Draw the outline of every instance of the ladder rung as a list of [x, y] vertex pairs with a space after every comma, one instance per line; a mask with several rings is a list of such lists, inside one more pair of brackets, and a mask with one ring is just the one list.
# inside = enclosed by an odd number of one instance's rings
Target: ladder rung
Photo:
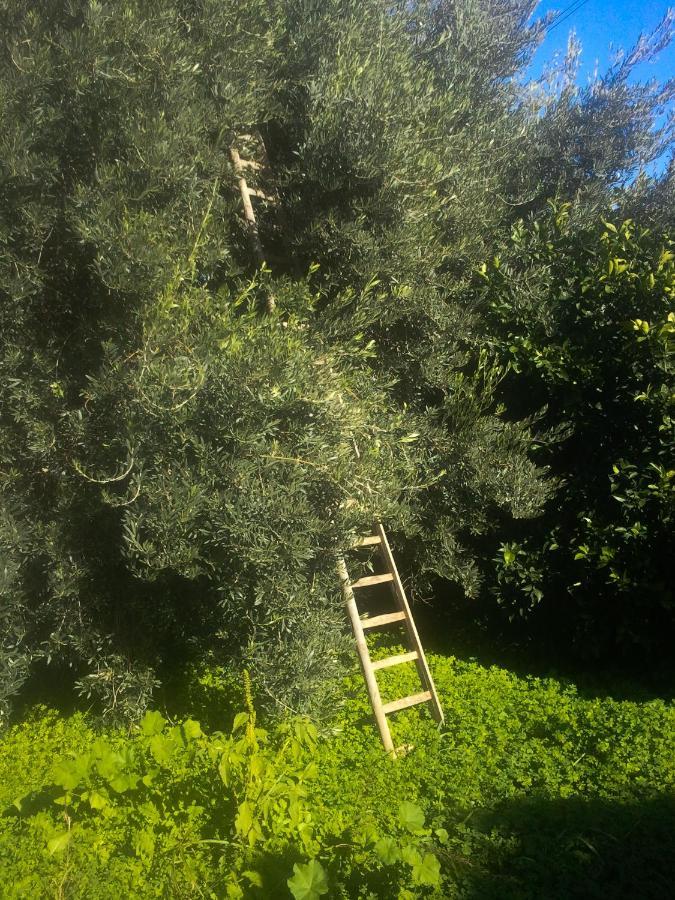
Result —
[[400, 611], [398, 612], [390, 613], [368, 618], [361, 620], [362, 629], [369, 629], [378, 627], [400, 621], [405, 620], [406, 616], [404, 612]]
[[372, 662], [372, 668], [376, 670], [389, 667], [418, 659], [418, 655], [417, 651], [413, 651], [385, 658], [378, 660]]
[[381, 543], [381, 538], [376, 535], [368, 535], [360, 538], [352, 545], [354, 549], [355, 548], [376, 545]]
[[351, 584], [351, 588], [360, 588], [393, 581], [393, 575], [390, 573], [384, 573], [375, 575], [363, 577], [359, 579]]
[[267, 194], [261, 190], [252, 188], [248, 188], [249, 194], [254, 197], [260, 198], [270, 203], [277, 203], [276, 197]]
[[386, 715], [393, 712], [418, 704], [431, 700], [432, 696], [430, 691], [427, 691], [399, 699], [383, 705], [383, 709]]

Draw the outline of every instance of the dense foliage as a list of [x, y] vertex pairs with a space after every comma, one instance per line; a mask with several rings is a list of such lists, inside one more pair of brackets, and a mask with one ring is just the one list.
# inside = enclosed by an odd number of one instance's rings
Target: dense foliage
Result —
[[[491, 540], [514, 544], [513, 520], [538, 515], [556, 485], [529, 451], [536, 434], [527, 409], [502, 405], [496, 392], [507, 362], [501, 342], [517, 324], [485, 315], [485, 297], [475, 289], [476, 267], [494, 256], [515, 220], [545, 215], [547, 201], [559, 193], [574, 200], [575, 222], [593, 223], [623, 185], [665, 148], [671, 126], [653, 127], [672, 90], [629, 80], [635, 66], [668, 42], [671, 17], [587, 91], [573, 87], [574, 48], [563, 68], [527, 89], [519, 81], [546, 23], [529, 24], [535, 0], [393, 3], [347, 0], [59, 2], [10, 1], [0, 11], [4, 40], [0, 53], [0, 595], [0, 716], [23, 682], [43, 664], [69, 670], [84, 695], [96, 697], [109, 715], [140, 716], [167, 667], [209, 650], [250, 664], [263, 697], [296, 710], [329, 709], [344, 667], [344, 625], [333, 567], [335, 554], [377, 514], [388, 521], [414, 592], [430, 594], [442, 578], [475, 598]], [[272, 271], [255, 272], [243, 233], [228, 151], [234, 136], [259, 126], [265, 136], [286, 215], [283, 233], [272, 215], [260, 225], [273, 257]], [[662, 516], [663, 505], [643, 478], [649, 461], [664, 466], [668, 438], [655, 448], [647, 431], [640, 448], [625, 446], [616, 477], [649, 494], [647, 517]], [[608, 514], [573, 539], [593, 557], [634, 523]], [[635, 207], [659, 216], [666, 187], [641, 180], [634, 192]], [[266, 289], [277, 296], [277, 313], [267, 320], [256, 313]], [[590, 263], [560, 237], [568, 267]], [[606, 327], [623, 329], [618, 306]], [[629, 553], [652, 541], [641, 533]], [[657, 341], [652, 329], [640, 353]]]
[[[519, 679], [503, 670], [433, 656], [431, 662], [448, 722], [442, 730], [415, 711], [402, 715], [395, 724], [397, 741], [413, 744], [407, 756], [386, 764], [375, 730], [361, 725], [368, 704], [361, 679], [352, 680], [351, 697], [328, 736], [300, 719], [262, 730], [251, 710], [233, 715], [246, 702], [238, 687], [223, 688], [222, 673], [206, 670], [189, 684], [189, 712], [212, 721], [211, 728], [184, 717], [172, 722], [153, 710], [130, 732], [110, 730], [100, 734], [83, 714], [62, 718], [42, 708], [6, 734], [0, 746], [0, 855], [4, 897], [81, 896], [104, 898], [124, 896], [245, 897], [463, 897], [660, 897], [668, 893], [674, 806], [664, 795], [675, 788], [675, 725], [673, 705], [582, 698], [575, 690], [551, 680]], [[414, 671], [389, 672], [385, 690], [397, 696], [411, 689]]]
[[565, 481], [535, 528], [522, 527], [520, 537], [502, 545], [498, 582], [498, 599], [512, 611], [536, 620], [542, 638], [548, 630], [557, 640], [575, 641], [586, 654], [607, 655], [607, 651], [630, 650], [632, 644], [664, 656], [675, 635], [675, 610], [670, 573], [675, 485], [672, 414], [675, 257], [672, 239], [627, 220], [580, 227], [565, 204], [530, 226], [518, 222], [503, 257], [497, 257], [481, 270], [486, 309], [497, 325], [500, 352], [512, 373], [502, 386], [510, 408], [532, 412], [543, 406], [545, 421], [557, 438], [544, 443], [539, 451]]
[[[290, 101], [302, 97], [317, 142], [338, 105], [306, 91], [319, 72], [335, 87], [343, 61], [355, 64], [376, 14], [385, 56], [369, 75], [378, 85], [394, 60], [406, 78], [416, 72], [405, 16], [386, 17], [380, 5], [333, 7], [301, 17], [329, 34], [348, 22], [341, 57], [329, 43], [301, 74], [284, 71], [293, 55], [282, 52], [296, 5], [131, 3], [15, 4], [3, 7], [2, 92], [2, 487], [3, 621], [0, 700], [4, 706], [38, 659], [72, 667], [84, 693], [100, 696], [108, 711], [134, 715], [145, 706], [164, 661], [217, 644], [228, 655], [244, 653], [257, 671], [268, 668], [267, 690], [287, 704], [323, 707], [321, 685], [339, 663], [341, 624], [331, 553], [378, 512], [425, 548], [418, 568], [456, 578], [475, 591], [475, 567], [460, 532], [488, 528], [493, 507], [532, 514], [546, 492], [526, 454], [527, 432], [491, 414], [489, 394], [458, 373], [467, 361], [458, 340], [445, 340], [466, 314], [441, 300], [435, 286], [421, 287], [419, 317], [428, 322], [418, 352], [435, 342], [434, 384], [440, 401], [429, 411], [416, 360], [409, 353], [398, 384], [384, 359], [397, 359], [401, 343], [379, 349], [365, 332], [371, 308], [414, 311], [414, 274], [403, 255], [382, 291], [375, 258], [352, 285], [353, 268], [318, 291], [302, 278], [278, 280], [279, 318], [263, 326], [251, 311], [258, 290], [236, 222], [237, 203], [228, 162], [229, 141], [242, 125], [275, 120], [309, 160], [310, 139], [294, 132], [304, 115]], [[353, 210], [358, 232], [383, 229], [382, 253], [393, 254], [408, 190], [389, 187], [388, 230]], [[410, 200], [407, 258], [428, 233], [435, 248], [433, 208], [416, 222], [431, 193], [423, 187]], [[414, 77], [407, 96], [385, 89], [393, 112], [382, 119], [378, 146], [385, 147], [409, 110], [420, 79]], [[381, 165], [395, 179], [416, 171], [426, 151], [420, 143]], [[300, 235], [309, 258], [356, 257], [346, 240], [339, 251]], [[357, 148], [334, 147], [334, 166], [358, 162]], [[320, 203], [306, 178], [305, 202]], [[316, 312], [329, 301], [343, 315]], [[354, 466], [353, 441], [361, 449], [361, 464]], [[316, 159], [327, 175], [324, 144]], [[431, 75], [419, 72], [433, 98]], [[455, 370], [462, 390], [448, 388]], [[307, 167], [298, 156], [295, 180]], [[448, 439], [447, 421], [460, 421]]]

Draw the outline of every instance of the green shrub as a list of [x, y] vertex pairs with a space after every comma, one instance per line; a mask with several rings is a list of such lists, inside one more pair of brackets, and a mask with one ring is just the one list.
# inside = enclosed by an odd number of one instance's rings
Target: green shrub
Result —
[[673, 366], [675, 255], [672, 238], [630, 220], [579, 225], [577, 208], [561, 203], [536, 221], [517, 223], [502, 255], [481, 269], [482, 295], [497, 338], [496, 351], [511, 374], [501, 386], [508, 407], [530, 415], [543, 406], [545, 413], [537, 457], [565, 482], [536, 523], [521, 523], [498, 553], [495, 594], [512, 619], [521, 617], [544, 640], [553, 634], [587, 656], [614, 654], [618, 649], [668, 658], [675, 630], [675, 614], [670, 575], [675, 487], [672, 415], [675, 370]]
[[13, 788], [34, 788], [11, 799], [4, 822], [8, 839], [0, 845], [0, 856], [15, 876], [7, 896], [36, 896], [64, 890], [70, 895], [99, 897], [180, 895], [241, 897], [285, 895], [312, 900], [330, 883], [332, 892], [339, 890], [346, 870], [361, 881], [374, 878], [381, 889], [440, 885], [440, 865], [433, 851], [437, 836], [426, 826], [423, 810], [411, 801], [399, 803], [385, 833], [379, 831], [377, 817], [352, 818], [346, 854], [332, 851], [337, 835], [334, 822], [317, 817], [310, 784], [317, 776], [317, 728], [301, 718], [277, 725], [271, 734], [258, 726], [248, 690], [248, 711], [236, 714], [230, 733], [206, 735], [193, 718], [172, 726], [158, 711], [148, 712], [131, 734], [115, 733], [96, 737], [79, 715], [68, 728], [51, 713], [13, 731], [6, 741], [9, 746], [50, 733], [52, 748], [66, 741], [81, 752], [52, 757], [30, 785], [18, 777], [7, 782]]
[[[668, 829], [675, 823], [674, 804], [668, 800], [675, 788], [675, 708], [661, 701], [642, 703], [583, 698], [571, 687], [443, 657], [430, 657], [447, 721], [440, 729], [422, 709], [404, 711], [393, 722], [395, 741], [412, 747], [395, 762], [385, 758], [371, 716], [362, 680], [356, 675], [346, 685], [349, 699], [329, 730], [322, 733], [300, 718], [260, 729], [252, 709], [235, 715], [228, 731], [206, 733], [193, 718], [172, 722], [152, 711], [132, 730], [98, 733], [81, 713], [66, 719], [42, 708], [7, 733], [0, 746], [0, 867], [6, 874], [2, 897], [82, 896], [349, 897], [477, 896], [556, 897], [557, 884], [569, 886], [584, 880], [599, 890], [610, 870], [616, 897], [633, 882], [633, 869], [619, 866], [621, 855], [649, 868], [644, 877], [658, 884], [667, 866]], [[410, 665], [382, 680], [385, 696], [399, 696], [413, 690], [416, 675]], [[191, 697], [223, 696], [211, 669], [195, 677]]]

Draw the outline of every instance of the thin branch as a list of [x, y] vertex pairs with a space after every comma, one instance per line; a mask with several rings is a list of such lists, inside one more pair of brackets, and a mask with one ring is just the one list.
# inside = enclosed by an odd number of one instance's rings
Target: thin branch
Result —
[[101, 484], [105, 484], [122, 481], [130, 474], [134, 464], [134, 457], [132, 453], [131, 459], [127, 468], [124, 472], [119, 475], [108, 478], [100, 479], [94, 478], [86, 474], [76, 460], [72, 460], [72, 464], [76, 471], [86, 480], [92, 483]]

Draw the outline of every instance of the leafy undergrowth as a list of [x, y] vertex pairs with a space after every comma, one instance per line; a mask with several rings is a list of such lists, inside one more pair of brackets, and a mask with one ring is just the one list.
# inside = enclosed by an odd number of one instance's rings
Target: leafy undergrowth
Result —
[[[440, 897], [477, 898], [660, 897], [668, 895], [675, 828], [675, 708], [672, 704], [586, 699], [554, 680], [521, 679], [505, 671], [437, 655], [430, 659], [447, 721], [440, 729], [419, 707], [398, 714], [394, 721], [395, 742], [413, 746], [395, 762], [383, 756], [360, 677], [347, 683], [347, 700], [328, 733], [317, 734], [312, 725], [299, 719], [261, 729], [237, 681], [224, 682], [213, 668], [194, 675], [181, 701], [195, 718], [175, 718], [152, 711], [132, 732], [101, 731], [81, 713], [65, 718], [40, 706], [0, 742], [0, 897], [202, 897], [389, 898]], [[414, 692], [418, 687], [413, 665], [382, 672], [384, 700]]]

